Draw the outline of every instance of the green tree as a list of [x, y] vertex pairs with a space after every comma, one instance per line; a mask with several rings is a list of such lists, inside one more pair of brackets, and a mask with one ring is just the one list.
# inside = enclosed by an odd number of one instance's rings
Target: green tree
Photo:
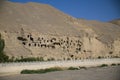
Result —
[[7, 62], [8, 60], [8, 55], [7, 57], [4, 53], [5, 42], [4, 39], [1, 38], [1, 33], [0, 36], [0, 62]]
[[4, 39], [1, 38], [1, 33], [0, 36], [0, 53], [3, 53], [3, 48], [4, 50], [5, 44]]

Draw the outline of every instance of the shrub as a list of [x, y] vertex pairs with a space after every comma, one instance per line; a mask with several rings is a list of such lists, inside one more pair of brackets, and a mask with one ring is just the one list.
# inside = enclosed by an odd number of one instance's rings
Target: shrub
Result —
[[111, 66], [115, 66], [117, 65], [113, 63], [112, 65], [111, 63]]
[[14, 62], [15, 57], [13, 56], [7, 61], [10, 62]]
[[67, 60], [72, 60], [69, 58], [67, 58]]
[[40, 57], [35, 58], [37, 57], [33, 57], [23, 58], [21, 55], [21, 59], [18, 59], [16, 58], [15, 62], [23, 62], [36, 61], [44, 61], [43, 57], [38, 58]]
[[85, 67], [78, 67], [81, 69], [88, 69]]
[[34, 70], [23, 70], [22, 69], [21, 74], [30, 74], [34, 73]]
[[44, 61], [43, 57], [39, 57], [41, 58], [37, 57], [36, 60], [37, 61]]
[[62, 71], [62, 69], [58, 67], [55, 67], [51, 68], [45, 69], [45, 72], [49, 72], [56, 71]]
[[68, 70], [80, 70], [78, 68], [74, 67], [69, 67]]
[[3, 53], [0, 53], [0, 63], [3, 62], [8, 62], [9, 58], [8, 56]]
[[52, 68], [43, 69], [35, 70], [23, 70], [22, 69], [21, 74], [33, 74], [38, 73], [38, 74], [50, 72], [56, 71], [60, 71], [64, 70], [58, 67], [54, 67]]
[[118, 67], [120, 64], [120, 63], [118, 63]]
[[103, 64], [98, 67], [107, 67], [109, 65], [105, 64]]
[[54, 61], [56, 59], [52, 58], [51, 57], [51, 61]]

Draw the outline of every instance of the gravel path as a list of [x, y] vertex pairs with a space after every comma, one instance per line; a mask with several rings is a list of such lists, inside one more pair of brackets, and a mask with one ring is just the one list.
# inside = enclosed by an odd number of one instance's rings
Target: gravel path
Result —
[[115, 67], [111, 67], [97, 68], [90, 68], [86, 70], [85, 69], [77, 70], [70, 70], [62, 71], [52, 72], [44, 74], [22, 74], [16, 75], [6, 76], [2, 76], [1, 75], [0, 80], [120, 80], [120, 66], [113, 66]]

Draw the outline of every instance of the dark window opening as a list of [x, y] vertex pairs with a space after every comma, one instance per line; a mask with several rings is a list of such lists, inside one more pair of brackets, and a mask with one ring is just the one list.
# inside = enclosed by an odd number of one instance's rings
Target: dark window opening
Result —
[[41, 46], [42, 48], [42, 45]]
[[40, 37], [38, 37], [38, 41], [40, 41]]
[[66, 41], [68, 45], [69, 42], [70, 41]]
[[23, 41], [27, 41], [27, 39], [22, 37], [17, 37], [17, 39]]
[[53, 42], [53, 40], [50, 40], [50, 42]]
[[113, 54], [112, 50], [111, 52], [110, 50], [109, 54]]
[[38, 48], [40, 45], [41, 44], [38, 44]]
[[103, 57], [99, 56], [98, 55], [98, 59], [101, 59]]
[[42, 44], [41, 47], [46, 47], [46, 44]]
[[49, 42], [49, 40], [46, 41]]
[[71, 55], [71, 58], [75, 56], [73, 55]]
[[39, 43], [41, 44], [41, 40]]
[[78, 53], [78, 51], [74, 51], [77, 53]]
[[72, 44], [75, 46], [75, 43]]
[[31, 41], [35, 41], [34, 40], [31, 36], [30, 39]]
[[27, 35], [28, 39], [30, 36], [31, 35]]
[[56, 47], [54, 46], [50, 46], [54, 49]]
[[77, 46], [81, 47], [80, 43], [79, 45], [78, 43]]
[[58, 42], [56, 42], [52, 44], [56, 45], [60, 45], [60, 43]]
[[81, 51], [81, 48], [78, 48], [79, 51]]
[[21, 43], [24, 45], [26, 45], [26, 43], [24, 42]]
[[74, 59], [77, 60], [77, 58]]
[[69, 46], [66, 47], [69, 48]]
[[86, 52], [86, 50], [83, 50], [83, 52]]
[[29, 45], [30, 46], [31, 46], [30, 42]]
[[36, 46], [36, 43], [33, 45]]

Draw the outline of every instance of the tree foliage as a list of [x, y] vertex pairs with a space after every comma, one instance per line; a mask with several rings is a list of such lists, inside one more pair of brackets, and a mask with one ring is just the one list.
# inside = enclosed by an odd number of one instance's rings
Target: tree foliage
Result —
[[8, 56], [4, 54], [4, 51], [5, 43], [4, 39], [1, 38], [1, 33], [0, 35], [0, 63], [3, 62], [7, 62], [8, 60]]
[[0, 53], [3, 53], [3, 50], [5, 46], [5, 42], [4, 41], [1, 37], [1, 33], [0, 36]]

